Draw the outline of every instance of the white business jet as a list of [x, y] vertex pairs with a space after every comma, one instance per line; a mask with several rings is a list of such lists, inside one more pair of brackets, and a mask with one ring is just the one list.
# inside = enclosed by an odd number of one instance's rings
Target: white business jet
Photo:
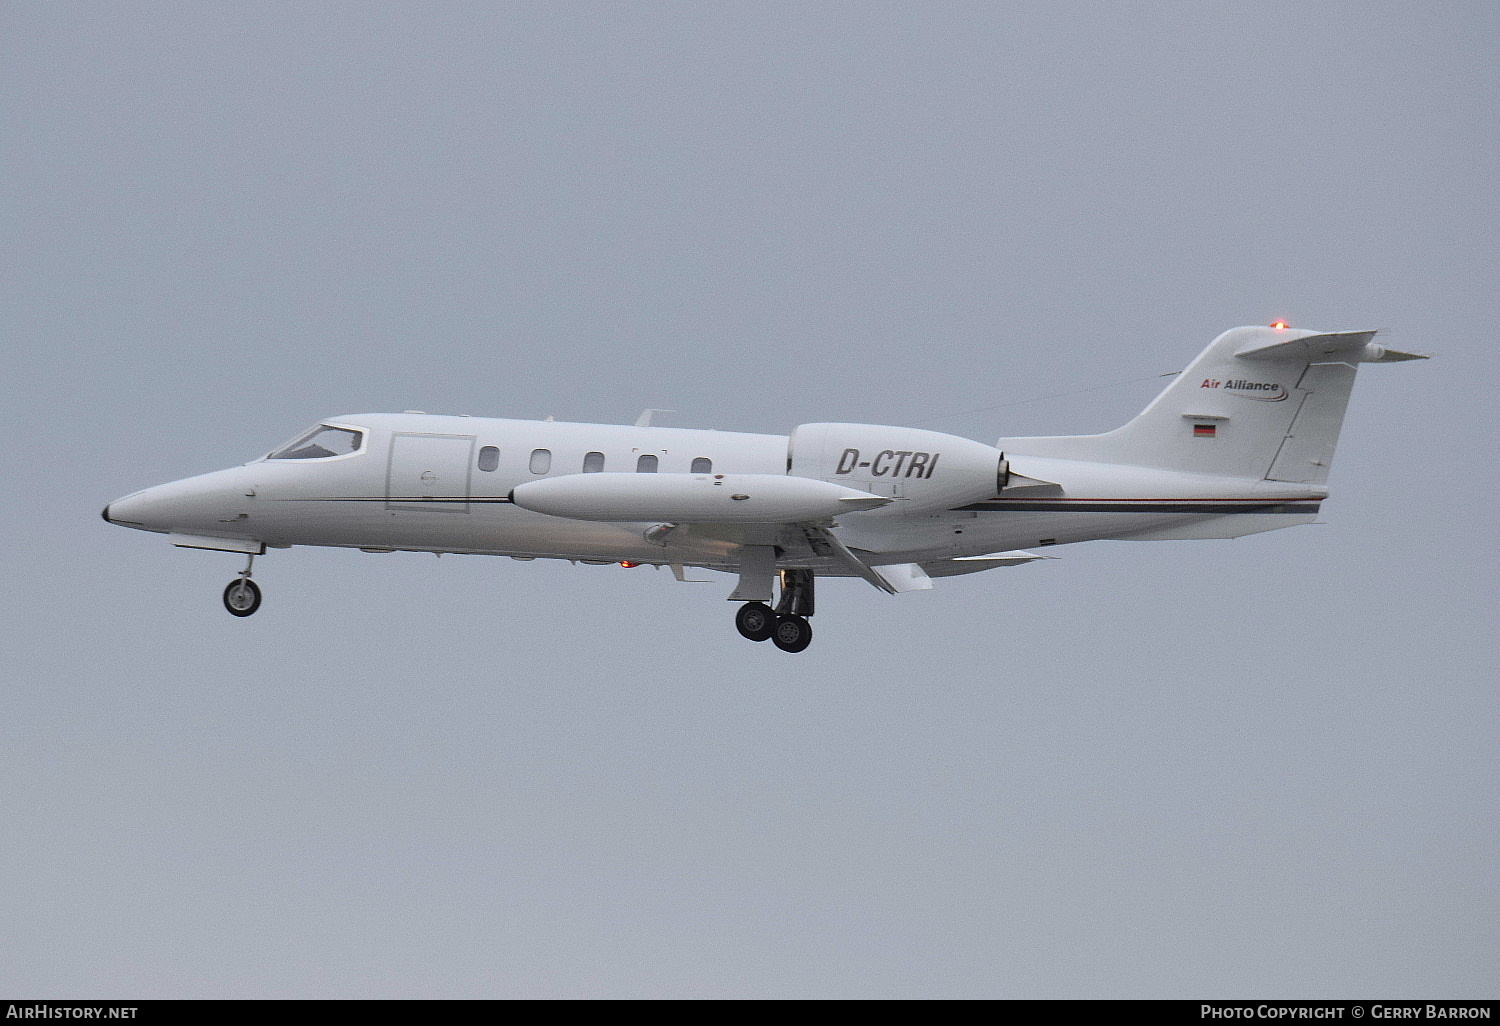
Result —
[[802, 425], [786, 436], [656, 427], [648, 410], [634, 426], [440, 416], [416, 412], [335, 417], [252, 463], [145, 489], [110, 503], [102, 513], [107, 522], [161, 534], [177, 546], [245, 553], [247, 566], [224, 590], [223, 603], [235, 616], [251, 616], [262, 602], [251, 572], [255, 555], [299, 545], [561, 559], [582, 563], [667, 566], [683, 581], [689, 567], [736, 573], [737, 628], [744, 637], [796, 653], [809, 645], [817, 577], [857, 577], [890, 594], [932, 588], [932, 580], [1042, 559], [1026, 549], [1101, 539], [1223, 539], [1308, 523], [1316, 519], [1358, 363], [1425, 359], [1375, 344], [1373, 331], [1322, 333], [1278, 325], [1231, 329], [1219, 337], [1136, 418], [1105, 435], [1003, 438], [992, 447], [966, 438], [906, 427], [827, 423]]

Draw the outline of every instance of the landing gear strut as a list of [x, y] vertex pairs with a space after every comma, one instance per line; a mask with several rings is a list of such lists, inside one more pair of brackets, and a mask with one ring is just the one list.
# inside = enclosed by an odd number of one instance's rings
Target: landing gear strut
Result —
[[247, 558], [247, 564], [240, 577], [230, 583], [223, 592], [223, 602], [228, 612], [239, 617], [247, 617], [256, 612], [261, 604], [261, 591], [251, 578], [254, 555]]
[[761, 601], [751, 601], [742, 606], [736, 614], [736, 627], [741, 635], [752, 641], [770, 640], [783, 651], [798, 652], [805, 650], [811, 642], [812, 631], [808, 618], [814, 613], [814, 573], [807, 569], [780, 570], [781, 594], [774, 610]]

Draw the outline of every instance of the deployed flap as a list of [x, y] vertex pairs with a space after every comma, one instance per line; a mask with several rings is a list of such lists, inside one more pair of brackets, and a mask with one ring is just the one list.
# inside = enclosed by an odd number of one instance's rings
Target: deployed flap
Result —
[[876, 574], [886, 581], [896, 593], [903, 593], [933, 589], [933, 583], [921, 566], [914, 563], [884, 565], [874, 568]]
[[1018, 550], [988, 555], [960, 557], [924, 563], [923, 568], [930, 577], [946, 577], [979, 572], [997, 567], [1018, 565], [1032, 561], [1058, 558]]
[[728, 598], [732, 601], [752, 601], [771, 602], [773, 582], [776, 572], [776, 548], [769, 545], [745, 545], [740, 548], [740, 573], [737, 586]]
[[815, 553], [832, 559], [857, 576], [867, 581], [879, 589], [889, 594], [896, 594], [899, 589], [856, 555], [825, 527], [814, 525], [803, 525], [802, 530]]

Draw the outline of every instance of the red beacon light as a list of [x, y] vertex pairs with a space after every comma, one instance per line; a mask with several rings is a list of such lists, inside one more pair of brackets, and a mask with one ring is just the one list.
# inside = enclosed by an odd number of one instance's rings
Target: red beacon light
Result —
[[1270, 325], [1273, 329], [1277, 329], [1279, 330], [1289, 328], [1287, 322], [1279, 320]]
[[642, 564], [637, 562], [627, 561], [621, 561], [619, 565], [625, 568], [632, 568], [637, 567]]

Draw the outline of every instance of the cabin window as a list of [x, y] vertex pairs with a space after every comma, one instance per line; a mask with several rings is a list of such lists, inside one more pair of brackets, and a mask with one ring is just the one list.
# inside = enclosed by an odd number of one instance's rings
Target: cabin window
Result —
[[638, 458], [636, 471], [639, 473], [657, 473], [659, 460], [656, 455], [649, 454], [643, 454]]
[[693, 460], [691, 464], [691, 473], [698, 474], [707, 474], [712, 472], [712, 459], [700, 457]]
[[584, 457], [582, 469], [584, 473], [594, 473], [603, 472], [605, 465], [605, 458], [603, 453], [599, 452], [589, 452]]
[[498, 468], [500, 451], [496, 446], [485, 446], [480, 449], [478, 460], [478, 470], [485, 472], [493, 472]]
[[531, 455], [529, 463], [529, 469], [534, 474], [546, 474], [550, 469], [552, 453], [549, 449], [535, 449]]
[[315, 459], [350, 454], [360, 450], [363, 442], [363, 432], [355, 430], [324, 425], [319, 425], [292, 442], [271, 453], [267, 459]]

